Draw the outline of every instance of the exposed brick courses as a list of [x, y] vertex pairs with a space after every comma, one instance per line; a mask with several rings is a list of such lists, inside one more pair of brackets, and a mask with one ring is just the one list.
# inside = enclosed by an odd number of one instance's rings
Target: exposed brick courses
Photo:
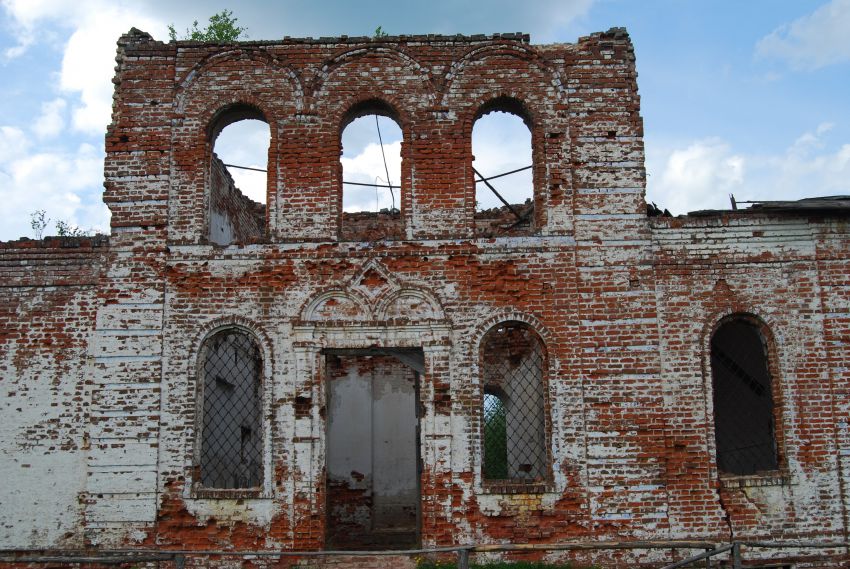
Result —
[[[0, 476], [0, 549], [113, 548], [316, 550], [326, 547], [327, 350], [421, 349], [424, 371], [419, 379], [419, 538], [423, 546], [477, 543], [679, 539], [844, 539], [848, 533], [850, 430], [850, 273], [847, 214], [722, 212], [702, 217], [646, 217], [643, 133], [633, 47], [625, 31], [617, 28], [566, 44], [533, 46], [524, 35], [293, 39], [220, 45], [185, 42], [162, 43], [135, 29], [119, 39], [112, 124], [107, 131], [104, 200], [113, 212], [111, 236], [0, 243]], [[544, 344], [549, 479], [527, 490], [486, 486], [482, 474], [480, 341], [493, 326], [514, 320], [531, 327]], [[199, 356], [205, 338], [228, 326], [251, 333], [262, 355], [264, 483], [243, 496], [198, 492]], [[719, 320], [734, 314], [751, 314], [766, 325], [778, 412], [779, 470], [742, 479], [719, 474], [714, 452], [709, 341]], [[534, 210], [528, 226], [503, 233], [497, 227], [513, 217], [503, 210], [476, 216], [471, 140], [473, 122], [495, 101], [522, 112], [532, 131]], [[378, 101], [393, 113], [403, 132], [400, 213], [374, 216], [341, 212], [340, 134], [348, 119]], [[269, 122], [268, 199], [264, 209], [237, 195], [212, 151], [213, 132], [247, 110]], [[624, 565], [668, 559], [664, 551], [587, 554], [581, 560]], [[209, 228], [227, 218], [232, 238], [218, 245]]]

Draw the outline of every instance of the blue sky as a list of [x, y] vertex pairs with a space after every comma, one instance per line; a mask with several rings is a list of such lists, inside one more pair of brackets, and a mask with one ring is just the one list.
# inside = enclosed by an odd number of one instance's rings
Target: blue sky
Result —
[[[0, 184], [0, 240], [32, 235], [29, 213], [42, 208], [52, 220], [61, 219], [84, 228], [107, 229], [109, 212], [102, 203], [103, 134], [109, 118], [116, 37], [134, 25], [166, 41], [169, 22], [181, 30], [225, 8], [233, 9], [251, 39], [270, 39], [285, 36], [371, 35], [379, 24], [389, 33], [464, 33], [529, 32], [533, 43], [574, 42], [578, 37], [615, 26], [626, 26], [635, 45], [647, 151], [648, 199], [678, 214], [697, 209], [728, 207], [730, 192], [740, 200], [789, 199], [818, 195], [850, 194], [850, 0], [740, 1], [632, 0], [447, 1], [249, 1], [232, 4], [186, 0], [180, 3], [161, 0], [0, 0]], [[351, 174], [375, 161], [367, 139], [373, 132], [365, 130], [345, 147]], [[513, 134], [502, 138], [502, 154], [512, 154]], [[386, 148], [391, 162], [394, 141], [387, 124]]]

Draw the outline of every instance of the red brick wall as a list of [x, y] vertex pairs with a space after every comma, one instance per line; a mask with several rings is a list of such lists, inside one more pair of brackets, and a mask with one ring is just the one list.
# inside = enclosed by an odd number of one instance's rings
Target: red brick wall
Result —
[[92, 399], [93, 382], [86, 370], [91, 335], [100, 306], [98, 288], [108, 251], [109, 239], [101, 236], [93, 238], [46, 238], [40, 241], [22, 240], [0, 244], [0, 380], [3, 395], [0, 401], [3, 492], [3, 521], [0, 538], [5, 547], [78, 546], [83, 544], [85, 502], [80, 499], [86, 484], [85, 454], [92, 442], [91, 406], [101, 403]]
[[[92, 250], [93, 262], [72, 271], [75, 283], [97, 267], [97, 279], [84, 287], [92, 306], [69, 312], [75, 332], [73, 365], [94, 383], [78, 405], [98, 403], [81, 421], [88, 433], [86, 454], [75, 467], [89, 470], [69, 532], [91, 543], [197, 549], [323, 548], [325, 540], [326, 349], [417, 348], [425, 355], [420, 387], [421, 539], [424, 545], [481, 542], [639, 539], [840, 538], [846, 533], [848, 428], [848, 245], [845, 219], [740, 213], [688, 218], [646, 218], [642, 127], [633, 50], [626, 32], [616, 29], [564, 45], [536, 46], [520, 35], [301, 39], [221, 45], [156, 42], [138, 31], [120, 38], [113, 122], [107, 133], [106, 193], [114, 230], [108, 247]], [[551, 478], [532, 490], [487, 489], [482, 479], [480, 342], [487, 330], [505, 320], [531, 325], [546, 346], [546, 406]], [[263, 356], [263, 487], [238, 497], [197, 492], [198, 353], [205, 337], [228, 325], [253, 333]], [[708, 338], [719, 319], [734, 313], [753, 314], [769, 328], [779, 415], [780, 471], [743, 479], [720, 476], [715, 462]], [[262, 116], [270, 125], [269, 196], [263, 237], [222, 248], [209, 245], [211, 135], [229, 110]], [[476, 221], [471, 139], [473, 119], [493, 101], [511, 101], [532, 126], [534, 213], [529, 229], [502, 236]], [[404, 134], [400, 218], [382, 223], [350, 217], [342, 229], [340, 134], [352, 108], [377, 98], [392, 111]], [[59, 298], [44, 286], [46, 272], [21, 266], [30, 252], [20, 243], [3, 250], [12, 263], [1, 270], [27, 280], [2, 304], [6, 321], [39, 322], [36, 310], [22, 298]], [[15, 385], [29, 377], [12, 367], [21, 333], [4, 336], [4, 371]], [[58, 374], [55, 350], [41, 344], [28, 361], [48, 378]], [[4, 534], [5, 547], [60, 544], [56, 535], [34, 540], [23, 530]], [[663, 553], [607, 555], [598, 560], [666, 560]], [[7, 464], [25, 446], [11, 435], [2, 451]], [[21, 509], [4, 516], [28, 526]], [[76, 401], [63, 391], [43, 401]]]
[[250, 243], [263, 240], [265, 231], [265, 208], [263, 204], [258, 204], [243, 194], [236, 186], [232, 177], [221, 160], [215, 156], [209, 160], [211, 165], [210, 180], [210, 194], [211, 208], [208, 241], [215, 243], [225, 245], [233, 243]]

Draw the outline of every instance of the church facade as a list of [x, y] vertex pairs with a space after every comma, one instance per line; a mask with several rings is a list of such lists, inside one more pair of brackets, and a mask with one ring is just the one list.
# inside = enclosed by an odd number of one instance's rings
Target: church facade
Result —
[[[0, 370], [3, 390], [0, 447], [0, 548], [22, 550], [142, 549], [235, 550], [407, 549], [461, 544], [673, 540], [844, 541], [850, 526], [850, 348], [849, 199], [825, 198], [671, 217], [647, 215], [642, 124], [633, 46], [621, 28], [566, 44], [533, 46], [524, 35], [290, 39], [222, 45], [156, 41], [136, 29], [119, 39], [112, 124], [107, 131], [104, 199], [111, 211], [111, 235], [0, 243]], [[357, 215], [344, 211], [340, 132], [354, 119], [371, 113], [394, 119], [403, 133], [399, 208]], [[476, 209], [471, 134], [475, 121], [494, 110], [519, 115], [531, 132], [533, 197], [489, 215]], [[247, 118], [265, 121], [270, 131], [265, 204], [242, 196], [212, 148], [223, 127]], [[786, 559], [843, 555], [844, 549], [787, 550], [762, 554]], [[630, 564], [668, 558], [665, 551], [641, 550], [609, 556]], [[585, 559], [604, 564], [605, 552]]]

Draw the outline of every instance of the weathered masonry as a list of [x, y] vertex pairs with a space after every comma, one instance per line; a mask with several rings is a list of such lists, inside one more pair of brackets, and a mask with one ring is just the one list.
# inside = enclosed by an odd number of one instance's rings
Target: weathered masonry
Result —
[[[678, 539], [844, 539], [850, 529], [850, 282], [849, 199], [828, 198], [671, 218], [647, 216], [642, 125], [632, 44], [623, 29], [613, 29], [565, 45], [532, 45], [523, 35], [292, 39], [219, 45], [158, 41], [134, 29], [119, 40], [113, 118], [106, 137], [105, 200], [112, 212], [110, 236], [0, 243], [0, 477], [0, 549], [75, 549], [304, 550], [430, 546], [470, 543]], [[470, 133], [477, 118], [496, 109], [519, 115], [531, 131], [533, 198], [500, 216], [477, 213]], [[397, 209], [353, 215], [342, 211], [341, 130], [367, 113], [392, 117], [404, 133]], [[270, 133], [266, 203], [243, 197], [212, 150], [217, 134], [230, 123], [247, 118], [265, 120]], [[587, 561], [632, 563], [668, 558], [658, 552], [584, 554]]]

